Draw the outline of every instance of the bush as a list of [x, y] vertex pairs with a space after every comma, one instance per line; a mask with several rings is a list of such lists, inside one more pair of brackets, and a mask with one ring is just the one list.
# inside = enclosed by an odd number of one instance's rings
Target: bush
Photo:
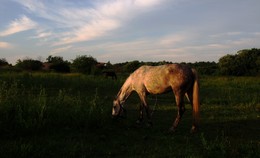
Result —
[[43, 65], [41, 61], [30, 59], [25, 59], [23, 60], [18, 60], [16, 65], [15, 66], [23, 70], [32, 71], [36, 71], [41, 70]]
[[62, 57], [56, 56], [54, 57], [50, 56], [46, 59], [47, 61], [50, 65], [49, 69], [52, 70], [54, 70], [56, 72], [69, 73], [70, 71], [70, 63], [68, 61], [64, 61]]
[[223, 75], [242, 76], [248, 75], [246, 76], [252, 76], [259, 75], [260, 73], [260, 49], [252, 48], [254, 49], [248, 50], [242, 50], [237, 52], [237, 54], [233, 55], [228, 54], [220, 58], [219, 61], [218, 66], [219, 64], [220, 74]]
[[0, 67], [7, 66], [9, 65], [7, 61], [5, 61], [7, 60], [3, 58], [1, 59], [0, 60]]
[[77, 56], [76, 59], [73, 60], [72, 67], [76, 70], [74, 71], [86, 74], [94, 74], [97, 68], [96, 69], [97, 60], [94, 58], [93, 57], [84, 55], [85, 56]]

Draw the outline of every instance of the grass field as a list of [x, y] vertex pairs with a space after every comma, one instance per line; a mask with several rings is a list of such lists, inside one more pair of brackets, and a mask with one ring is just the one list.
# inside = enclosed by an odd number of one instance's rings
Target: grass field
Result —
[[[177, 113], [172, 92], [158, 97], [158, 104], [153, 115], [153, 127], [139, 126], [134, 125], [138, 115], [137, 107], [140, 102], [136, 94], [130, 96], [126, 106], [128, 112], [126, 119], [116, 120], [111, 119], [112, 100], [124, 82], [124, 78], [120, 78], [116, 81], [102, 77], [86, 76], [78, 74], [62, 74], [28, 73], [10, 74], [0, 74], [0, 157], [83, 157], [206, 157], [259, 157], [260, 153], [260, 77], [201, 77], [201, 118], [200, 130], [194, 134], [190, 134], [192, 119], [190, 105], [186, 105], [187, 109], [179, 126], [175, 133], [167, 133]], [[148, 101], [153, 109], [155, 96], [149, 96]]]

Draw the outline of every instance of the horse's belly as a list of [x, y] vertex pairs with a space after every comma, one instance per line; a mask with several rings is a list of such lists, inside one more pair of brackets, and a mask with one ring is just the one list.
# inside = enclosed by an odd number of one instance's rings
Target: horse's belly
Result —
[[172, 87], [161, 84], [158, 84], [154, 83], [154, 84], [151, 83], [146, 85], [146, 90], [147, 88], [148, 93], [153, 94], [161, 94], [167, 92], [171, 90], [171, 88]]

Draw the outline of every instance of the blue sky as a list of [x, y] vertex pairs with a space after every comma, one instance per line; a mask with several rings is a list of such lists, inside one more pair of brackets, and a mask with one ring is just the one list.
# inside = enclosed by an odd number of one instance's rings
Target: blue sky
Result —
[[208, 61], [217, 61], [223, 55], [236, 53], [239, 50], [243, 49], [260, 48], [260, 0], [0, 0], [0, 58], [6, 58], [8, 62], [15, 64], [18, 59], [31, 58], [44, 61], [50, 55], [57, 56], [61, 56], [66, 60], [75, 59], [77, 55], [90, 55], [97, 59], [98, 61], [116, 63], [135, 60], [144, 61], [160, 61], [185, 62]]

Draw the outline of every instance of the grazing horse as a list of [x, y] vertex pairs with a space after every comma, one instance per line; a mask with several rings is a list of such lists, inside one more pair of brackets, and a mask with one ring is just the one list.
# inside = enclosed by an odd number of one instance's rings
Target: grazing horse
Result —
[[139, 96], [141, 101], [140, 110], [140, 115], [137, 123], [143, 122], [143, 108], [144, 106], [148, 119], [148, 123], [151, 123], [151, 111], [147, 103], [146, 98], [147, 94], [161, 94], [166, 92], [173, 91], [175, 98], [178, 110], [177, 116], [170, 129], [171, 133], [175, 131], [178, 125], [185, 110], [184, 101], [185, 94], [192, 106], [193, 110], [193, 122], [191, 132], [195, 132], [198, 126], [199, 112], [199, 86], [198, 75], [195, 69], [190, 69], [187, 65], [175, 64], [166, 64], [168, 65], [154, 66], [142, 66], [135, 71], [128, 77], [118, 93], [115, 100], [113, 101], [112, 116], [114, 117], [118, 116], [122, 116], [125, 110], [123, 107], [123, 105], [133, 91], [136, 91]]
[[103, 74], [104, 74], [106, 78], [110, 77], [114, 80], [117, 80], [117, 76], [115, 72], [113, 71], [104, 71]]

